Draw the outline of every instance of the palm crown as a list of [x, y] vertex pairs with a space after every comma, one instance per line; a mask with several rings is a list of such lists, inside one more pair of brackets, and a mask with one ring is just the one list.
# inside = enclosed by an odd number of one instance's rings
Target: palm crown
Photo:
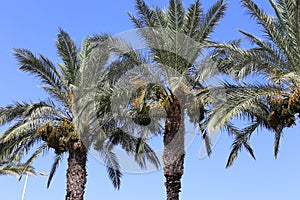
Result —
[[[300, 100], [299, 86], [300, 39], [300, 2], [296, 0], [275, 1], [269, 0], [270, 3], [275, 13], [275, 17], [268, 14], [261, 10], [252, 0], [242, 0], [243, 7], [246, 7], [251, 17], [255, 19], [262, 29], [264, 39], [261, 39], [251, 34], [244, 31], [239, 31], [256, 47], [246, 50], [239, 47], [238, 42], [222, 45], [217, 52], [217, 57], [219, 60], [219, 69], [237, 80], [243, 80], [254, 74], [259, 77], [262, 77], [265, 84], [242, 82], [238, 84], [234, 84], [226, 83], [216, 90], [227, 96], [223, 104], [218, 101], [212, 118], [211, 129], [224, 126], [232, 133], [236, 136], [227, 166], [231, 166], [239, 151], [244, 146], [255, 159], [253, 151], [248, 143], [252, 134], [260, 125], [276, 133], [275, 134], [274, 156], [277, 157], [282, 130], [295, 124], [295, 116], [300, 113], [299, 100]], [[240, 130], [233, 126], [230, 122], [230, 119], [238, 117], [245, 118], [251, 120], [251, 125]]]
[[[210, 39], [210, 35], [224, 14], [227, 4], [221, 0], [212, 6], [207, 13], [204, 13], [201, 4], [198, 0], [186, 10], [184, 8], [180, 0], [170, 0], [167, 11], [159, 8], [149, 8], [143, 0], [136, 0], [136, 5], [137, 15], [129, 14], [130, 17], [143, 41], [146, 45], [147, 51], [137, 52], [127, 44], [118, 40], [114, 40], [114, 49], [122, 58], [126, 57], [130, 57], [134, 62], [132, 69], [120, 79], [121, 83], [116, 88], [116, 94], [125, 93], [127, 88], [130, 88], [127, 94], [121, 96], [130, 96], [129, 105], [125, 105], [125, 112], [134, 124], [142, 126], [142, 134], [145, 134], [145, 130], [153, 131], [161, 133], [163, 128], [164, 154], [163, 152], [164, 172], [166, 180], [167, 199], [178, 199], [181, 185], [180, 180], [183, 173], [184, 151], [184, 113], [187, 108], [193, 122], [199, 123], [204, 118], [204, 103], [200, 97], [196, 97], [193, 93], [193, 89], [205, 89], [200, 79], [195, 79], [202, 70], [200, 64], [197, 60], [205, 48], [211, 47], [215, 45]], [[165, 121], [164, 128], [155, 126], [162, 118]], [[122, 121], [124, 117], [121, 117], [117, 120]], [[121, 99], [119, 104], [122, 105]]]
[[[129, 152], [136, 154], [135, 158], [138, 163], [143, 166], [145, 159], [149, 159], [158, 167], [158, 161], [151, 148], [142, 140], [134, 137], [124, 132], [118, 130], [116, 126], [108, 126], [100, 125], [90, 131], [90, 125], [86, 123], [84, 128], [88, 128], [87, 133], [80, 125], [82, 119], [81, 115], [90, 117], [85, 112], [86, 107], [88, 106], [94, 109], [95, 93], [92, 97], [92, 101], [84, 101], [89, 84], [88, 78], [92, 76], [97, 80], [96, 85], [91, 85], [96, 88], [98, 82], [105, 82], [115, 75], [103, 67], [106, 63], [109, 57], [109, 51], [107, 47], [103, 46], [103, 42], [108, 36], [106, 35], [85, 39], [79, 52], [74, 42], [67, 33], [60, 29], [57, 38], [56, 46], [59, 54], [63, 62], [56, 67], [52, 62], [42, 55], [36, 56], [28, 50], [22, 49], [15, 49], [14, 55], [17, 59], [21, 70], [37, 76], [43, 84], [41, 87], [50, 94], [50, 99], [46, 101], [42, 101], [34, 103], [17, 102], [0, 109], [0, 125], [5, 125], [12, 122], [12, 125], [8, 127], [0, 137], [0, 146], [1, 156], [11, 157], [13, 159], [21, 157], [29, 152], [33, 152], [24, 165], [22, 165], [23, 169], [20, 174], [33, 171], [29, 167], [37, 157], [52, 148], [56, 155], [48, 180], [49, 185], [58, 165], [65, 153], [69, 153], [67, 177], [67, 199], [82, 199], [87, 176], [85, 167], [87, 159], [87, 151], [91, 148], [95, 149], [103, 159], [108, 171], [109, 176], [116, 188], [120, 187], [121, 172], [116, 156], [112, 150], [114, 145], [119, 145]], [[94, 134], [92, 142], [84, 139], [91, 137], [90, 133]], [[93, 120], [98, 122], [97, 116], [93, 116]], [[89, 74], [94, 70], [97, 74]], [[84, 103], [78, 106], [78, 102]], [[98, 138], [94, 136], [98, 134]], [[149, 154], [142, 154], [146, 152]]]

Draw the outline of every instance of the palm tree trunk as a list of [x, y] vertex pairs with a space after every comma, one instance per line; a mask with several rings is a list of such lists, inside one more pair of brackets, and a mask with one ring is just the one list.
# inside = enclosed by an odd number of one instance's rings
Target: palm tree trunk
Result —
[[83, 200], [85, 189], [86, 182], [87, 178], [86, 164], [87, 160], [87, 150], [80, 139], [76, 141], [70, 141], [69, 148], [68, 168], [67, 171], [67, 189], [66, 200]]
[[184, 162], [185, 153], [184, 146], [184, 119], [182, 116], [183, 111], [180, 106], [179, 102], [177, 98], [173, 96], [173, 101], [171, 104], [170, 109], [165, 122], [164, 139], [163, 137], [164, 147], [163, 157], [164, 167], [164, 175], [166, 179], [165, 185], [166, 189], [167, 196], [167, 200], [179, 200], [179, 194], [181, 190], [181, 178], [183, 174]]

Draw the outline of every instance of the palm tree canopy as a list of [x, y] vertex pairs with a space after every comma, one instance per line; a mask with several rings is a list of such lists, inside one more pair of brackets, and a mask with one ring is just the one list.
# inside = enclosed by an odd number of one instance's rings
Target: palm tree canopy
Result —
[[[219, 64], [218, 66], [220, 71], [228, 74], [236, 80], [241, 82], [237, 84], [231, 84], [225, 83], [220, 88], [215, 90], [214, 94], [221, 93], [227, 100], [215, 100], [216, 105], [212, 114], [211, 129], [220, 127], [224, 127], [236, 136], [227, 166], [230, 166], [240, 150], [243, 146], [254, 156], [253, 151], [248, 143], [252, 133], [260, 126], [264, 127], [275, 132], [274, 155], [277, 157], [282, 130], [295, 124], [296, 115], [300, 113], [299, 99], [300, 51], [300, 2], [297, 0], [268, 0], [274, 11], [275, 16], [266, 13], [261, 9], [251, 0], [241, 0], [242, 4], [247, 10], [250, 16], [255, 19], [262, 30], [263, 34], [263, 39], [258, 38], [252, 34], [242, 30], [239, 31], [252, 43], [254, 47], [250, 49], [244, 49], [239, 46], [239, 41], [232, 43], [220, 45], [216, 55]], [[233, 129], [230, 122], [232, 118], [242, 118], [250, 120], [251, 125], [241, 130]], [[252, 79], [252, 83], [244, 82], [249, 77], [260, 77], [256, 84]]]
[[[196, 123], [199, 123], [199, 112], [201, 110], [200, 119], [203, 119], [204, 109], [200, 97], [195, 98], [191, 91], [197, 87], [198, 93], [206, 89], [202, 84], [203, 79], [202, 73], [206, 67], [209, 68], [209, 65], [202, 66], [203, 63], [197, 60], [206, 48], [213, 47], [216, 43], [211, 41], [210, 37], [214, 29], [224, 14], [227, 4], [221, 0], [218, 1], [205, 13], [199, 0], [192, 4], [185, 10], [182, 4], [182, 1], [170, 0], [168, 9], [164, 10], [159, 8], [150, 8], [143, 0], [136, 0], [136, 6], [137, 14], [135, 15], [128, 13], [130, 18], [134, 24], [146, 47], [150, 51], [142, 52], [138, 52], [122, 41], [116, 39], [112, 41], [114, 47], [113, 51], [117, 52], [122, 58], [129, 57], [134, 65], [131, 69], [131, 75], [128, 75], [127, 79], [131, 79], [118, 88], [116, 93], [124, 93], [129, 83], [134, 88], [138, 88], [136, 92], [130, 91], [127, 93], [135, 99], [131, 102], [136, 113], [131, 113], [131, 115], [138, 116], [143, 118], [140, 114], [149, 114], [149, 106], [153, 107], [151, 108], [164, 106], [163, 111], [169, 105], [167, 96], [169, 95], [180, 87], [182, 91], [177, 93], [184, 93], [184, 98], [190, 98], [186, 102], [190, 103], [188, 111], [191, 120]], [[142, 123], [149, 124], [150, 120], [145, 119]], [[162, 77], [153, 77], [153, 74], [160, 74]]]
[[[127, 91], [126, 95], [121, 95], [131, 97], [122, 109], [128, 112], [128, 118], [136, 124], [140, 125], [143, 129], [142, 133], [154, 131], [163, 133], [164, 148], [162, 158], [164, 166], [164, 175], [166, 179], [165, 185], [167, 194], [167, 199], [179, 199], [179, 195], [181, 186], [181, 178], [183, 174], [185, 151], [184, 138], [184, 120], [186, 109], [191, 121], [198, 124], [203, 120], [205, 111], [204, 106], [206, 102], [203, 98], [195, 95], [194, 90], [205, 90], [204, 80], [200, 78], [202, 74], [203, 68], [211, 66], [202, 66], [202, 61], [201, 56], [204, 57], [204, 50], [215, 45], [210, 39], [210, 35], [224, 14], [227, 4], [222, 0], [217, 1], [205, 14], [199, 0], [189, 6], [186, 11], [181, 0], [170, 0], [168, 9], [152, 8], [148, 7], [143, 0], [136, 0], [137, 15], [129, 14], [129, 15], [136, 28], [139, 35], [145, 45], [146, 50], [141, 52], [141, 55], [147, 58], [138, 61], [139, 65], [125, 75], [119, 87], [122, 88], [122, 94]], [[156, 126], [156, 122], [161, 122], [164, 121], [164, 128]], [[119, 105], [123, 105], [121, 99]], [[203, 135], [206, 141], [205, 131]], [[120, 94], [121, 90], [115, 93]], [[122, 51], [119, 51], [122, 57]]]
[[[131, 69], [120, 78], [118, 82], [114, 83], [114, 90], [106, 92], [112, 94], [111, 98], [115, 105], [115, 112], [118, 117], [114, 118], [114, 122], [118, 123], [126, 130], [130, 130], [139, 134], [147, 138], [159, 133], [163, 133], [164, 151], [162, 157], [164, 165], [164, 174], [166, 178], [167, 198], [177, 199], [180, 191], [181, 183], [180, 179], [183, 173], [184, 151], [184, 113], [187, 109], [192, 122], [199, 123], [204, 117], [204, 107], [205, 101], [199, 96], [196, 97], [193, 92], [195, 88], [202, 90], [206, 90], [202, 83], [202, 78], [196, 78], [203, 70], [199, 61], [204, 49], [214, 46], [214, 42], [210, 41], [210, 36], [215, 27], [224, 14], [227, 4], [220, 0], [212, 6], [206, 14], [203, 11], [202, 6], [198, 0], [185, 11], [181, 0], [170, 0], [167, 11], [159, 8], [149, 8], [143, 0], [136, 0], [137, 15], [129, 14], [131, 19], [137, 29], [135, 30], [144, 45], [145, 50], [137, 51], [128, 44], [120, 39], [111, 39], [112, 46], [112, 50], [118, 54], [121, 59], [125, 59], [131, 61], [132, 65]], [[161, 125], [162, 120], [166, 122], [164, 128]]]
[[135, 17], [132, 13], [128, 13], [135, 26], [136, 27], [151, 50], [151, 58], [156, 62], [162, 65], [168, 66], [181, 73], [186, 72], [195, 61], [205, 47], [209, 47], [212, 43], [210, 40], [210, 36], [216, 26], [224, 14], [227, 4], [222, 0], [217, 1], [208, 11], [207, 13], [204, 13], [202, 6], [199, 0], [189, 6], [186, 12], [180, 0], [170, 0], [168, 10], [163, 10], [159, 8], [149, 8], [143, 0], [136, 0], [136, 6], [137, 14]]
[[[81, 132], [78, 117], [84, 108], [78, 109], [77, 105], [80, 98], [85, 94], [83, 92], [88, 83], [85, 78], [90, 75], [88, 68], [89, 65], [97, 66], [97, 74], [91, 74], [99, 76], [99, 81], [105, 77], [106, 71], [104, 67], [109, 57], [109, 52], [108, 48], [103, 48], [99, 42], [106, 40], [107, 34], [98, 38], [98, 43], [88, 38], [83, 41], [80, 51], [77, 47], [74, 42], [66, 32], [60, 29], [57, 38], [56, 45], [58, 53], [62, 60], [57, 66], [44, 56], [40, 54], [36, 55], [30, 51], [25, 49], [15, 49], [14, 54], [19, 64], [20, 69], [39, 78], [42, 84], [41, 87], [50, 94], [50, 99], [46, 101], [34, 102], [17, 102], [0, 108], [0, 126], [9, 125], [0, 138], [0, 149], [1, 155], [9, 155], [13, 158], [21, 157], [29, 151], [34, 153], [25, 161], [24, 168], [20, 172], [21, 176], [39, 155], [48, 152], [49, 149], [53, 149], [56, 155], [48, 180], [49, 185], [58, 166], [64, 154], [68, 153], [69, 143], [88, 136]], [[121, 174], [117, 159], [112, 150], [113, 144], [120, 144], [127, 147], [124, 149], [129, 152], [137, 153], [136, 160], [140, 163], [145, 159], [149, 159], [158, 166], [157, 160], [151, 148], [142, 140], [135, 138], [123, 139], [124, 132], [119, 132], [118, 138], [113, 130], [118, 127], [108, 127], [100, 126], [101, 130], [97, 129], [97, 134], [100, 134], [101, 143], [97, 140], [92, 141], [92, 143], [85, 143], [87, 149], [94, 148], [98, 151], [103, 158], [107, 168], [109, 176], [116, 188], [119, 188]], [[75, 92], [82, 88], [81, 95]], [[148, 154], [142, 154], [143, 151], [151, 152]], [[110, 134], [105, 134], [101, 135], [104, 132]]]

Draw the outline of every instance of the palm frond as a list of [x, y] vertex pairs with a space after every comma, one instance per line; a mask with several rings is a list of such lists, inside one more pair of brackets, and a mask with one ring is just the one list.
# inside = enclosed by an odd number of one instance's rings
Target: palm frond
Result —
[[60, 69], [63, 75], [63, 80], [66, 87], [70, 84], [74, 84], [75, 82], [76, 75], [79, 68], [78, 50], [74, 42], [66, 32], [61, 29], [59, 29], [59, 33], [57, 36], [57, 40], [56, 45], [58, 52], [59, 56], [63, 59], [63, 64], [60, 64]]
[[232, 149], [230, 153], [226, 164], [226, 168], [231, 166], [237, 157], [239, 152], [240, 151], [241, 151], [242, 146], [242, 142], [240, 142], [240, 141], [236, 139], [233, 143], [232, 145]]
[[33, 103], [28, 103], [22, 102], [24, 103], [17, 102], [8, 106], [0, 108], [0, 125], [4, 125], [15, 120], [23, 120], [25, 117], [28, 121], [28, 117], [32, 117], [29, 119], [36, 119], [41, 117], [42, 116], [57, 114], [59, 114], [59, 109], [56, 109], [54, 103], [50, 101], [49, 103], [48, 103], [44, 101], [39, 101], [41, 102]]
[[200, 0], [198, 0], [193, 4], [191, 4], [186, 15], [186, 17], [184, 25], [184, 32], [188, 37], [193, 38], [197, 33], [200, 23], [200, 18], [203, 14], [203, 10], [201, 6]]
[[40, 141], [40, 136], [36, 134], [37, 130], [35, 129], [30, 129], [30, 130], [18, 135], [19, 136], [11, 139], [6, 142], [1, 142], [0, 148], [1, 152], [0, 157], [2, 159], [7, 157], [11, 157], [14, 160], [18, 160], [27, 152], [33, 147], [33, 145]]
[[50, 185], [53, 177], [56, 171], [56, 170], [62, 159], [62, 155], [61, 154], [57, 154], [55, 157], [55, 159], [52, 166], [51, 171], [48, 178], [47, 184], [47, 188], [49, 188]]
[[297, 33], [299, 33], [299, 30], [296, 29], [299, 24], [299, 22], [297, 16], [297, 5], [296, 1], [292, 0], [278, 0], [277, 3], [272, 3], [272, 1], [270, 1], [273, 9], [275, 10], [276, 16], [282, 27], [288, 34], [291, 34], [289, 36], [294, 39], [297, 39]]
[[[12, 160], [9, 158], [7, 158], [5, 159], [9, 161], [6, 161], [2, 159], [1, 158], [0, 165], [0, 175], [12, 175], [18, 177], [19, 177], [21, 172], [24, 168], [24, 164], [17, 162], [19, 161]], [[33, 167], [32, 166], [28, 166], [30, 167], [27, 167], [25, 173], [33, 176], [35, 175], [35, 171]]]
[[167, 14], [166, 12], [157, 7], [153, 10], [154, 14], [153, 15], [154, 27], [157, 27], [159, 29], [166, 29], [168, 25], [168, 21]]
[[254, 160], [256, 159], [255, 156], [254, 152], [252, 148], [249, 144], [249, 143], [245, 141], [243, 144], [246, 149]]
[[[179, 62], [180, 58], [180, 50], [182, 47], [182, 42], [181, 44], [182, 38], [182, 33], [184, 24], [185, 16], [185, 11], [183, 6], [181, 0], [170, 0], [168, 9], [167, 14], [168, 24], [167, 29], [164, 30], [164, 32], [162, 36], [162, 42], [156, 47], [162, 49], [165, 55], [160, 55], [159, 59], [160, 63], [165, 65], [174, 67], [176, 69], [180, 70], [181, 67], [182, 67], [186, 68], [185, 64], [184, 66], [180, 66]], [[162, 46], [160, 45], [163, 44], [166, 43], [166, 45]]]
[[228, 5], [228, 3], [224, 3], [224, 1], [223, 0], [219, 0], [211, 7], [203, 18], [200, 23], [200, 27], [199, 31], [201, 31], [201, 33], [196, 40], [197, 41], [201, 42], [207, 40], [210, 35], [214, 29], [218, 24], [221, 18], [223, 18], [225, 14], [225, 11]]
[[22, 117], [23, 113], [30, 105], [25, 103], [16, 102], [16, 103], [7, 106], [0, 109], [0, 125], [4, 125], [12, 121]]
[[22, 135], [32, 131], [37, 130], [40, 125], [46, 121], [52, 120], [56, 118], [62, 117], [62, 113], [52, 102], [46, 103], [48, 102], [40, 101], [42, 102], [27, 104], [29, 103], [22, 103], [16, 102], [15, 104], [7, 106], [1, 109], [0, 110], [0, 120], [3, 123], [7, 123], [15, 120], [16, 122], [15, 124], [4, 131], [0, 138], [0, 141], [4, 142], [18, 138]]
[[127, 13], [129, 17], [137, 29], [138, 28], [143, 28], [143, 26], [140, 22], [134, 15], [129, 12]]
[[282, 130], [279, 130], [275, 132], [275, 136], [274, 147], [274, 155], [275, 159], [276, 159], [278, 155], [279, 149], [280, 140], [282, 135]]
[[111, 180], [115, 188], [118, 189], [120, 188], [121, 178], [122, 174], [120, 170], [120, 166], [117, 160], [117, 158], [115, 154], [112, 150], [112, 145], [108, 143], [107, 143], [103, 146], [104, 148], [100, 151], [99, 152], [101, 157], [102, 157], [108, 173], [109, 177]]
[[[300, 8], [299, 1], [289, 0], [279, 0], [277, 4], [274, 4], [277, 6], [271, 6], [273, 7], [276, 12], [276, 15], [281, 26], [284, 27], [285, 33], [289, 37], [289, 41], [295, 48], [292, 49], [293, 53], [294, 51], [294, 55], [299, 61], [300, 57], [299, 55], [300, 53], [300, 13]], [[279, 12], [276, 11], [277, 9]]]
[[37, 148], [37, 149], [29, 158], [24, 164], [24, 168], [22, 170], [20, 174], [20, 179], [26, 171], [27, 168], [32, 164], [34, 160], [38, 158], [43, 152], [47, 147], [48, 149], [47, 143], [44, 143], [44, 144]]
[[153, 14], [149, 7], [146, 4], [143, 0], [136, 0], [136, 9], [138, 10], [138, 14], [140, 15], [139, 19], [142, 25], [143, 23], [144, 25], [145, 26], [152, 27], [153, 25], [152, 18], [152, 14]]
[[278, 49], [282, 54], [286, 56], [287, 60], [290, 64], [294, 71], [299, 71], [297, 64], [294, 59], [294, 54], [298, 56], [294, 49], [290, 47], [291, 43], [289, 42], [294, 41], [289, 39], [289, 35], [287, 31], [283, 32], [280, 30], [274, 17], [272, 17], [259, 8], [252, 0], [242, 0], [243, 6], [245, 6], [248, 10], [250, 15], [256, 19], [257, 19], [257, 24], [258, 22], [262, 26], [264, 30], [263, 30], [272, 42], [273, 42], [277, 45]]
[[202, 132], [202, 138], [204, 139], [206, 151], [208, 156], [210, 156], [212, 152], [212, 146], [209, 136], [205, 130], [203, 131]]
[[129, 153], [133, 154], [137, 163], [138, 163], [141, 168], [146, 168], [147, 160], [152, 164], [158, 169], [160, 167], [160, 163], [153, 149], [146, 143], [146, 139], [142, 137], [138, 138], [133, 135], [127, 133], [122, 130], [123, 129], [117, 128], [112, 128], [114, 129], [110, 129], [109, 141], [114, 145], [121, 145], [122, 148]]
[[122, 175], [121, 171], [120, 170], [115, 168], [116, 167], [111, 167], [107, 166], [106, 169], [107, 167], [107, 171], [109, 175], [109, 177], [111, 180], [113, 184], [113, 185], [116, 189], [120, 189], [120, 186], [121, 182], [120, 178]]
[[151, 165], [152, 164], [157, 168], [155, 169], [159, 169], [160, 165], [160, 164], [159, 160], [154, 151], [147, 143], [144, 138], [138, 138], [137, 140], [135, 156], [135, 159], [140, 166], [142, 168], [146, 168], [146, 160], [150, 161]]
[[175, 34], [178, 34], [182, 30], [184, 22], [185, 15], [185, 11], [181, 0], [169, 0], [169, 5], [167, 17], [168, 17], [168, 28], [171, 30], [175, 31]]
[[[95, 36], [88, 38], [86, 38], [82, 41], [81, 48], [79, 53], [80, 63], [81, 68], [85, 66], [90, 64], [89, 61], [90, 61], [90, 57], [92, 53], [95, 48], [100, 46], [105, 40], [107, 38], [105, 34], [105, 36], [95, 35]], [[77, 83], [76, 81], [75, 85], [77, 86], [81, 83]], [[76, 79], [78, 82], [78, 77], [79, 75], [77, 74]], [[81, 71], [84, 71], [84, 69], [81, 69]]]
[[148, 7], [144, 1], [145, 0], [136, 0], [135, 3], [135, 7], [138, 13], [138, 18], [134, 17], [132, 14], [128, 13], [129, 16], [137, 28], [151, 27], [153, 26], [153, 11]]
[[[266, 43], [260, 43], [260, 40], [256, 38], [250, 38], [250, 40], [262, 46], [262, 47], [247, 50], [240, 48], [237, 44], [233, 43], [229, 43], [215, 46], [219, 49], [213, 54], [217, 59], [217, 67], [220, 72], [224, 72], [229, 75], [236, 79], [241, 80], [245, 79], [249, 75], [256, 73], [264, 74], [272, 78], [281, 74], [281, 75], [293, 70], [289, 64], [276, 47], [273, 46]], [[246, 35], [250, 36], [247, 32]]]
[[105, 67], [108, 63], [107, 64], [110, 54], [110, 46], [108, 46], [109, 35], [95, 35], [95, 36], [88, 38], [83, 41], [81, 50], [79, 55], [80, 59], [80, 70], [77, 72], [74, 84], [77, 86], [77, 90], [88, 91], [92, 90], [96, 87], [98, 82], [102, 81], [103, 74], [105, 74]]
[[47, 84], [44, 86], [47, 87], [51, 88], [51, 91], [47, 91], [52, 95], [58, 97], [61, 101], [65, 101], [64, 96], [62, 92], [64, 90], [62, 80], [61, 74], [59, 73], [53, 63], [42, 55], [39, 55], [39, 57], [36, 57], [33, 53], [28, 50], [24, 49], [14, 49], [14, 55], [16, 58], [18, 62], [19, 66], [21, 70], [27, 72], [36, 76], [41, 80], [43, 84]]
[[255, 158], [256, 160], [253, 149], [251, 147], [248, 142], [249, 141], [252, 134], [257, 128], [260, 124], [260, 121], [257, 121], [243, 129], [244, 130], [240, 130], [233, 126], [229, 124], [228, 125], [228, 131], [235, 136], [235, 139], [232, 145], [232, 149], [230, 153], [227, 161], [226, 168], [231, 167], [237, 157], [239, 152], [241, 151], [244, 146], [254, 160]]
[[278, 87], [273, 85], [233, 85], [228, 83], [224, 83], [220, 88], [213, 88], [210, 92], [212, 97], [216, 99], [212, 100], [213, 106], [210, 123], [208, 124], [209, 132], [212, 132], [227, 124], [230, 119], [237, 117], [243, 116], [247, 117], [249, 114], [250, 120], [254, 113], [257, 117], [267, 112], [263, 100], [270, 96], [280, 94], [282, 90]]
[[274, 0], [269, 0], [269, 2], [275, 12], [277, 18], [278, 18], [277, 22], [279, 26], [284, 28], [286, 25], [284, 18], [282, 15], [283, 13], [282, 14], [282, 9], [280, 7], [277, 3], [278, 1], [275, 2]]
[[[145, 61], [140, 52], [136, 51], [132, 46], [125, 41], [119, 38], [108, 37], [108, 38], [105, 42], [107, 43], [104, 43], [108, 46], [111, 51], [115, 53], [122, 58], [123, 58], [129, 62], [131, 61], [133, 65], [142, 65], [144, 62]], [[148, 28], [147, 30], [149, 30]]]
[[33, 120], [29, 122], [21, 122], [17, 123], [13, 126], [12, 126], [5, 131], [4, 132], [1, 137], [0, 140], [0, 141], [5, 143], [6, 142], [15, 140], [16, 138], [20, 138], [19, 139], [24, 135], [26, 135], [26, 133], [33, 133], [33, 131], [37, 130], [38, 125], [40, 124], [39, 121], [40, 120]]

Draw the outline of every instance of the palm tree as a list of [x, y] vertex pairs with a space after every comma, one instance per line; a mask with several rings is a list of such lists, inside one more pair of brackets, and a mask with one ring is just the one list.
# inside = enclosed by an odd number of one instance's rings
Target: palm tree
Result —
[[[249, 140], [252, 134], [257, 128], [262, 126], [275, 133], [274, 152], [275, 159], [278, 154], [279, 144], [283, 129], [296, 124], [296, 115], [300, 113], [299, 101], [300, 99], [299, 87], [300, 81], [300, 70], [299, 66], [300, 60], [300, 0], [268, 0], [274, 11], [275, 16], [267, 14], [261, 9], [251, 0], [241, 0], [243, 6], [247, 9], [250, 16], [256, 20], [263, 34], [263, 40], [245, 31], [239, 31], [255, 46], [250, 49], [243, 49], [236, 43], [221, 45], [216, 53], [219, 65], [219, 69], [226, 74], [228, 74], [236, 80], [242, 80], [242, 82], [236, 83], [225, 83], [220, 87], [215, 89], [215, 92], [226, 95], [226, 101], [220, 101], [220, 98], [216, 98], [214, 110], [212, 114], [210, 128], [213, 129], [224, 127], [230, 132], [234, 134], [235, 138], [228, 161], [227, 166], [231, 166], [242, 147], [246, 148], [255, 159], [254, 154], [249, 144]], [[231, 122], [232, 118], [247, 119], [250, 121], [250, 125], [241, 129], [236, 128]], [[258, 81], [252, 79], [250, 83], [243, 81], [249, 77], [258, 77]]]
[[[122, 90], [117, 90], [116, 94], [126, 93], [126, 95], [130, 94], [129, 106], [124, 106], [130, 110], [127, 113], [131, 120], [142, 127], [142, 134], [145, 134], [146, 130], [158, 133], [163, 130], [163, 137], [164, 151], [162, 156], [164, 165], [164, 175], [166, 179], [165, 185], [168, 200], [178, 200], [181, 187], [181, 178], [183, 174], [185, 152], [184, 147], [184, 119], [187, 108], [193, 103], [197, 115], [193, 115], [192, 109], [188, 109], [188, 114], [192, 114], [191, 120], [198, 123], [204, 118], [204, 107], [203, 99], [198, 99], [192, 95], [192, 91], [196, 88], [200, 90], [206, 90], [199, 80], [195, 80], [193, 72], [197, 71], [197, 59], [204, 49], [214, 45], [209, 39], [212, 32], [224, 14], [227, 4], [220, 0], [210, 8], [206, 15], [203, 11], [199, 0], [190, 6], [186, 12], [180, 0], [170, 0], [168, 9], [164, 10], [157, 8], [149, 8], [143, 0], [136, 0], [137, 17], [130, 13], [128, 13], [142, 39], [150, 51], [138, 52], [116, 40], [114, 46], [113, 50], [123, 57], [130, 57], [134, 62], [135, 68], [121, 80], [123, 87], [118, 85], [117, 88], [122, 88]], [[164, 128], [160, 128], [155, 124], [164, 117]], [[160, 79], [153, 78], [153, 74], [159, 75]], [[125, 89], [131, 86], [128, 94]], [[120, 121], [125, 118], [119, 117]], [[121, 101], [118, 105], [122, 105]]]
[[[104, 81], [109, 78], [103, 67], [106, 63], [109, 57], [109, 52], [106, 47], [100, 44], [107, 36], [103, 36], [99, 38], [97, 43], [89, 39], [84, 39], [80, 52], [77, 48], [74, 42], [67, 33], [60, 29], [57, 38], [56, 46], [63, 63], [59, 63], [57, 68], [49, 59], [42, 55], [35, 56], [30, 50], [20, 49], [14, 49], [14, 55], [18, 61], [21, 70], [37, 76], [41, 80], [42, 84], [41, 88], [48, 92], [51, 98], [46, 101], [34, 102], [17, 102], [7, 106], [0, 108], [0, 125], [12, 124], [3, 133], [0, 138], [0, 148], [1, 156], [8, 155], [13, 159], [22, 157], [29, 152], [34, 152], [25, 163], [21, 175], [27, 171], [25, 171], [39, 155], [48, 152], [49, 149], [53, 149], [56, 156], [50, 173], [47, 186], [49, 186], [57, 167], [65, 154], [68, 154], [68, 166], [66, 174], [67, 179], [66, 200], [83, 200], [85, 188], [87, 178], [86, 167], [88, 151], [93, 147], [102, 156], [107, 168], [109, 177], [112, 181], [115, 188], [119, 188], [121, 175], [120, 168], [115, 155], [112, 149], [115, 144], [122, 146], [129, 152], [138, 153], [152, 150], [144, 142], [144, 140], [139, 140], [123, 132], [115, 131], [116, 127], [105, 127], [104, 125], [91, 128], [91, 124], [85, 124], [81, 120], [92, 120], [86, 112], [87, 107], [93, 107], [94, 103], [84, 101], [86, 97], [85, 89], [92, 89], [90, 88], [83, 88], [88, 85], [87, 79], [91, 74], [88, 73], [93, 70], [99, 74], [92, 74], [99, 77], [98, 81]], [[156, 161], [154, 154], [146, 154], [149, 157], [141, 157], [147, 159], [152, 155], [152, 161]], [[91, 134], [98, 137], [90, 141]], [[141, 160], [137, 153], [136, 160]], [[92, 119], [97, 122], [97, 118]]]

